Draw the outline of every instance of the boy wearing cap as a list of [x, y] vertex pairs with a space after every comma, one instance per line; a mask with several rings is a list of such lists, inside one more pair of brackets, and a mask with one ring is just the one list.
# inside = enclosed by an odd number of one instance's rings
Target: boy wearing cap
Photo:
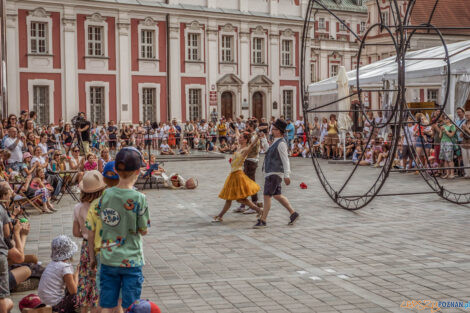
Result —
[[100, 305], [103, 309], [102, 313], [111, 313], [118, 304], [119, 294], [122, 287], [122, 307], [127, 308], [136, 300], [140, 298], [143, 280], [142, 267], [144, 263], [142, 235], [146, 235], [149, 223], [149, 213], [145, 195], [133, 189], [143, 163], [142, 155], [138, 150], [132, 147], [125, 147], [118, 152], [115, 159], [115, 169], [119, 177], [119, 183], [114, 187], [107, 189], [100, 201], [99, 206], [100, 218], [102, 222], [102, 235], [100, 255]]
[[293, 210], [287, 198], [281, 194], [281, 190], [282, 178], [287, 186], [290, 184], [290, 164], [288, 156], [288, 148], [284, 136], [287, 127], [287, 123], [284, 120], [278, 119], [272, 124], [272, 133], [274, 137], [274, 141], [267, 151], [263, 165], [263, 170], [265, 179], [264, 192], [264, 206], [262, 215], [258, 221], [254, 226], [254, 228], [263, 228], [267, 226], [266, 221], [271, 205], [272, 198], [276, 199], [279, 202], [290, 212], [290, 220], [288, 225], [294, 225], [300, 215]]

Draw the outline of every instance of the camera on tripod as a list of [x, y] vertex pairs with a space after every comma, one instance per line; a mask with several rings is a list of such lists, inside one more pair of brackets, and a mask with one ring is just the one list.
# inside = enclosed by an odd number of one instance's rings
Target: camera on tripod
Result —
[[80, 126], [84, 121], [85, 123], [85, 118], [83, 117], [81, 113], [79, 113], [79, 114], [74, 117], [73, 117], [71, 121], [75, 128], [80, 128]]

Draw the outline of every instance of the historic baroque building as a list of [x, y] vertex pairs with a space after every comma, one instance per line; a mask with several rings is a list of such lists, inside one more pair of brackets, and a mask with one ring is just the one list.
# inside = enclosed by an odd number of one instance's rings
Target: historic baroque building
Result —
[[[306, 0], [99, 0], [21, 0], [7, 0], [7, 73], [9, 113], [18, 113], [22, 109], [38, 111], [40, 122], [56, 122], [61, 118], [70, 119], [80, 111], [85, 111], [92, 121], [103, 122], [111, 120], [136, 123], [142, 120], [164, 121], [173, 118], [183, 121], [190, 119], [208, 118], [214, 108], [222, 115], [228, 117], [239, 115], [265, 117], [285, 115], [294, 119], [301, 114], [300, 83], [300, 52], [302, 28], [307, 5]], [[310, 34], [306, 58], [306, 72], [310, 81], [317, 81], [335, 75], [342, 63], [348, 70], [357, 66], [358, 45], [353, 35], [322, 8], [316, 7], [314, 14], [315, 22]], [[361, 0], [324, 0], [325, 4], [347, 22], [348, 26], [359, 33], [364, 31], [368, 10]]]

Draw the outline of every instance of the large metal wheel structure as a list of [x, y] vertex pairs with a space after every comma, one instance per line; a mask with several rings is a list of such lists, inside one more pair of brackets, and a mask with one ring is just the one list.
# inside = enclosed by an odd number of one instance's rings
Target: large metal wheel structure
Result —
[[[419, 157], [414, 145], [410, 145], [412, 155], [417, 168], [412, 171], [418, 171], [432, 191], [386, 194], [380, 193], [392, 170], [393, 161], [403, 133], [409, 142], [413, 142], [404, 128], [410, 123], [426, 127], [437, 123], [441, 117], [446, 115], [445, 111], [449, 97], [449, 89], [451, 74], [451, 64], [448, 49], [440, 28], [432, 25], [432, 19], [438, 6], [439, 0], [428, 1], [434, 5], [427, 23], [416, 25], [411, 25], [411, 18], [416, 0], [385, 0], [390, 3], [393, 25], [388, 25], [382, 20], [378, 23], [370, 26], [365, 32], [363, 36], [359, 36], [348, 26], [347, 22], [341, 19], [320, 0], [310, 0], [305, 18], [302, 38], [301, 61], [301, 91], [303, 102], [303, 110], [306, 123], [313, 113], [342, 113], [338, 110], [333, 110], [328, 108], [340, 101], [354, 97], [358, 99], [359, 103], [353, 110], [372, 126], [371, 134], [377, 129], [392, 126], [392, 133], [391, 148], [387, 158], [371, 187], [358, 195], [349, 195], [344, 191], [357, 171], [359, 162], [353, 167], [345, 180], [339, 188], [334, 188], [332, 183], [328, 180], [317, 156], [312, 153], [312, 159], [314, 167], [320, 182], [327, 193], [334, 202], [342, 208], [349, 210], [356, 210], [366, 207], [376, 196], [395, 195], [410, 195], [434, 193], [446, 200], [458, 204], [470, 204], [470, 187], [468, 193], [455, 192], [443, 186], [434, 174], [436, 169], [427, 168], [430, 156], [424, 153], [424, 157]], [[349, 96], [327, 103], [323, 103], [311, 108], [309, 103], [305, 72], [307, 43], [312, 23], [312, 12], [319, 8], [326, 10], [354, 36], [360, 44], [357, 59], [356, 80], [355, 91], [350, 93]], [[418, 59], [408, 57], [410, 40], [417, 33], [432, 33], [440, 39], [444, 52], [444, 56], [441, 60], [447, 71], [444, 75], [445, 82], [444, 99], [441, 104], [432, 109], [435, 113], [434, 117], [425, 125], [422, 120], [416, 120], [414, 111], [408, 107], [406, 96], [406, 71], [408, 63]], [[396, 100], [391, 107], [379, 111], [387, 111], [389, 116], [386, 122], [376, 124], [374, 120], [370, 120], [367, 114], [368, 110], [364, 104], [362, 94], [367, 91], [361, 87], [360, 75], [361, 71], [360, 66], [365, 47], [376, 44], [368, 42], [368, 36], [375, 27], [390, 35], [390, 43], [386, 44], [394, 47], [396, 54], [397, 78], [395, 87], [385, 87], [372, 90], [368, 89], [367, 92], [387, 93], [391, 91], [396, 93]], [[408, 2], [406, 12], [403, 16], [400, 12], [399, 2]], [[379, 1], [375, 1], [380, 17], [382, 17]], [[309, 142], [311, 147], [313, 138], [309, 135]], [[372, 134], [367, 141], [367, 146], [371, 142]], [[424, 134], [420, 133], [419, 135], [422, 141]]]

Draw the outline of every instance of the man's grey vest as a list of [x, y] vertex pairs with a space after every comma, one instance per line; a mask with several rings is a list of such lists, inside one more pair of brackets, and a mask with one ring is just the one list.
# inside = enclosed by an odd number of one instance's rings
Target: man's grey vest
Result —
[[285, 144], [285, 140], [286, 139], [282, 138], [273, 143], [266, 153], [266, 154], [263, 165], [263, 171], [266, 173], [284, 173], [284, 170], [281, 158], [278, 149], [279, 143], [284, 142]]

